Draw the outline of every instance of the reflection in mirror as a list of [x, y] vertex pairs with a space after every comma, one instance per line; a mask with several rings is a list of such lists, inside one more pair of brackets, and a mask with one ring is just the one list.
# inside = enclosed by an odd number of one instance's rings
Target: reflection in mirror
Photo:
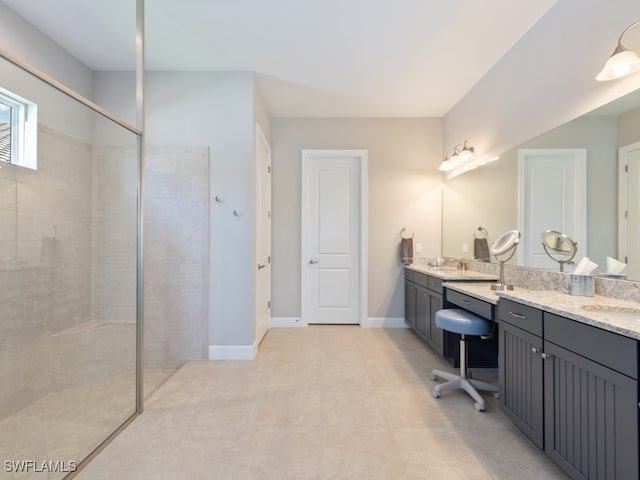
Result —
[[559, 263], [560, 272], [564, 272], [564, 267], [566, 263], [571, 263], [577, 252], [577, 243], [573, 241], [570, 237], [560, 232], [553, 230], [545, 230], [541, 236], [542, 244], [545, 252], [551, 259]]
[[[632, 235], [639, 230], [625, 220], [625, 211], [631, 212], [638, 209], [637, 201], [626, 201], [639, 190], [624, 172], [624, 163], [628, 164], [628, 171], [640, 170], [635, 166], [640, 164], [640, 94], [639, 90], [551, 131], [501, 155], [499, 160], [445, 181], [443, 191], [442, 255], [446, 257], [458, 257], [466, 246], [473, 243], [477, 225], [481, 225], [491, 232], [500, 232], [513, 229], [520, 225], [518, 215], [519, 183], [518, 160], [520, 152], [527, 149], [585, 149], [587, 158], [586, 219], [586, 241], [579, 239], [579, 245], [587, 251], [579, 251], [577, 257], [587, 256], [601, 266], [596, 273], [605, 273], [607, 256], [628, 262], [628, 279], [640, 281], [640, 243]], [[547, 224], [533, 231], [521, 230], [523, 238], [536, 243], [542, 230], [551, 228], [566, 231], [562, 228]], [[557, 264], [541, 252], [547, 263], [541, 268], [557, 270]], [[516, 258], [512, 258], [508, 264], [516, 264]], [[618, 197], [618, 192], [627, 192], [625, 196]], [[639, 268], [631, 268], [635, 263]]]

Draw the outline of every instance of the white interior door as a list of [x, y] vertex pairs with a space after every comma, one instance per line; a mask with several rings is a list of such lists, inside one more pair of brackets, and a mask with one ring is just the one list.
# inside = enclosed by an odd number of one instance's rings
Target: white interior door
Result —
[[618, 259], [627, 263], [626, 273], [628, 278], [635, 279], [640, 278], [640, 148], [640, 142], [620, 148], [619, 158], [619, 190], [620, 194], [619, 205]]
[[[559, 268], [558, 264], [547, 256], [542, 246], [541, 235], [546, 230], [555, 230], [567, 235], [578, 243], [577, 260], [587, 255], [586, 214], [586, 149], [520, 149], [519, 154], [519, 193], [518, 226], [522, 236], [518, 254], [518, 265], [542, 268]], [[572, 271], [572, 266], [567, 266], [567, 271]]]
[[366, 161], [366, 151], [334, 151], [304, 150], [302, 157], [302, 250], [302, 290], [302, 324], [359, 324], [364, 307], [363, 300], [363, 270], [366, 260], [364, 244], [363, 199], [362, 191], [363, 165]]
[[265, 137], [258, 124], [256, 124], [256, 263], [256, 271], [255, 282], [256, 300], [255, 309], [256, 315], [255, 322], [256, 337], [255, 341], [258, 345], [269, 328], [271, 317], [271, 149]]

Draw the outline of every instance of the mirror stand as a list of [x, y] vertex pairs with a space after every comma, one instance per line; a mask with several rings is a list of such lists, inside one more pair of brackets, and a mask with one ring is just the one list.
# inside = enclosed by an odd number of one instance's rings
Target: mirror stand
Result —
[[498, 283], [491, 284], [491, 289], [497, 291], [512, 290], [514, 289], [513, 285], [505, 284], [504, 273], [504, 264], [512, 258], [515, 253], [515, 249], [513, 249], [510, 256], [506, 259], [502, 260], [498, 260], [500, 264], [500, 270], [499, 279]]
[[[513, 290], [514, 286], [505, 284], [504, 273], [504, 264], [510, 260], [515, 254], [521, 235], [517, 230], [513, 230], [507, 232], [499, 237], [492, 246], [491, 252], [500, 263], [500, 273], [499, 282], [491, 285], [491, 289], [496, 291]], [[508, 254], [507, 258], [499, 258], [503, 256]]]

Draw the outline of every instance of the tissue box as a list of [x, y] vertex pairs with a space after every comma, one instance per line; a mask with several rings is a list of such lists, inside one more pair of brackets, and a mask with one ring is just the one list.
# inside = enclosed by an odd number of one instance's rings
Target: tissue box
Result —
[[569, 281], [569, 288], [568, 290], [570, 295], [581, 296], [594, 296], [594, 281], [592, 276], [584, 275], [577, 275], [571, 274]]

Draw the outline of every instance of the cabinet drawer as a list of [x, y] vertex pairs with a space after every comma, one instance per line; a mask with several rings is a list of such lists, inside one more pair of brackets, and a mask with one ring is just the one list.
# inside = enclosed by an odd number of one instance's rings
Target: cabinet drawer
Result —
[[542, 336], [543, 315], [541, 310], [509, 300], [501, 298], [498, 304], [498, 317], [500, 321], [506, 322], [531, 333], [538, 336]]
[[429, 276], [428, 281], [428, 288], [433, 291], [437, 293], [442, 294], [443, 292], [443, 283], [444, 281], [440, 278]]
[[414, 281], [416, 284], [426, 288], [428, 288], [429, 275], [418, 272], [414, 272]]
[[544, 312], [545, 341], [551, 342], [575, 353], [633, 378], [638, 379], [638, 345], [636, 340], [553, 314]]
[[453, 290], [448, 290], [446, 295], [448, 303], [452, 303], [462, 308], [470, 311], [489, 320], [493, 320], [492, 315], [492, 305], [489, 303], [470, 296]]
[[415, 273], [414, 271], [409, 269], [405, 269], [405, 279], [414, 283]]

